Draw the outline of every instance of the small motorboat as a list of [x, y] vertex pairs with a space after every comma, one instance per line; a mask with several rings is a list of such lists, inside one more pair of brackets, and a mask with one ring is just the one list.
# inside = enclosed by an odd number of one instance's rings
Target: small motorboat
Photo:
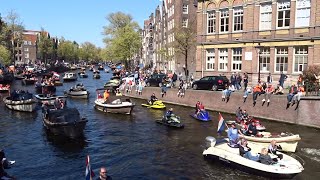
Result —
[[132, 103], [130, 99], [120, 100], [122, 99], [117, 99], [115, 100], [110, 103], [105, 103], [105, 102], [103, 98], [99, 98], [95, 100], [95, 107], [97, 110], [109, 113], [113, 113], [128, 114], [130, 115], [131, 114], [134, 107], [135, 106], [134, 103]]
[[190, 116], [200, 121], [206, 121], [204, 122], [211, 121], [211, 117], [209, 115], [208, 111], [204, 110], [202, 110], [198, 113], [192, 114]]
[[98, 70], [104, 70], [104, 68], [101, 64], [98, 68]]
[[35, 99], [34, 101], [33, 96], [31, 93], [23, 91], [13, 91], [10, 96], [4, 97], [3, 100], [7, 108], [18, 111], [31, 112], [32, 112], [35, 110], [36, 106], [37, 105]]
[[71, 72], [67, 73], [65, 73], [63, 77], [63, 80], [66, 81], [76, 81], [77, 79], [77, 75], [75, 73]]
[[85, 127], [87, 122], [86, 118], [80, 117], [80, 115], [79, 111], [75, 108], [68, 108], [66, 107], [62, 109], [57, 109], [53, 106], [46, 106], [46, 104], [43, 108], [43, 124], [45, 128], [55, 135], [60, 135], [72, 138], [75, 138], [83, 136], [83, 131]]
[[35, 87], [36, 93], [40, 94], [44, 93], [45, 94], [54, 94], [56, 91], [56, 86], [55, 88], [54, 84], [48, 85], [44, 83], [37, 82], [35, 85]]
[[105, 69], [105, 72], [108, 73], [109, 73], [109, 69]]
[[82, 78], [88, 78], [88, 74], [84, 73], [86, 72], [82, 72], [78, 75]]
[[182, 122], [181, 124], [180, 117], [173, 114], [169, 117], [171, 118], [169, 120], [166, 116], [162, 116], [164, 117], [160, 120], [156, 120], [157, 123], [165, 125], [170, 127], [179, 128], [184, 128], [184, 124]]
[[35, 84], [36, 81], [37, 83], [37, 78], [33, 77], [29, 78], [22, 79], [22, 84], [25, 85], [31, 85]]
[[46, 94], [37, 94], [33, 96], [35, 96], [35, 97], [38, 101], [40, 103], [54, 104], [54, 102], [58, 97], [58, 99], [62, 99], [64, 101], [66, 100], [67, 96], [61, 96]]
[[[285, 154], [281, 153], [283, 155], [283, 159], [274, 164], [269, 165], [263, 164], [257, 161], [250, 160], [239, 155], [239, 148], [233, 148], [228, 145], [228, 139], [223, 139], [219, 142], [213, 137], [206, 137], [206, 149], [203, 151], [203, 155], [206, 160], [210, 160], [217, 161], [229, 167], [234, 167], [243, 171], [261, 176], [269, 177], [273, 179], [283, 179], [292, 178], [303, 171], [304, 169], [300, 162], [292, 157]], [[256, 146], [249, 142], [249, 146], [251, 149], [252, 154], [260, 153], [263, 146]]]
[[142, 106], [155, 109], [163, 109], [167, 107], [163, 104], [163, 102], [159, 100], [155, 101], [152, 105], [150, 103], [149, 105], [149, 101], [147, 104], [141, 104]]
[[0, 84], [0, 93], [5, 93], [9, 92], [10, 88], [10, 85], [9, 84], [5, 85], [4, 84]]
[[112, 79], [114, 80], [111, 80], [104, 85], [105, 88], [113, 88], [114, 89], [119, 88], [120, 84], [120, 80], [116, 79]]
[[236, 121], [227, 121], [226, 120], [227, 124], [236, 123], [237, 127], [242, 128], [247, 127], [253, 120], [255, 123], [256, 129], [259, 131], [265, 131], [266, 129], [266, 127], [265, 126], [261, 124], [260, 120], [258, 120], [254, 118], [249, 118], [248, 120], [244, 121], [245, 120], [240, 120], [236, 119]]
[[90, 93], [89, 92], [83, 85], [84, 84], [79, 84], [75, 85], [76, 86], [70, 88], [69, 90], [64, 92], [64, 94], [70, 97], [75, 98], [86, 98], [86, 99], [88, 98]]
[[100, 79], [101, 77], [99, 72], [97, 71], [93, 73], [93, 78], [96, 79]]

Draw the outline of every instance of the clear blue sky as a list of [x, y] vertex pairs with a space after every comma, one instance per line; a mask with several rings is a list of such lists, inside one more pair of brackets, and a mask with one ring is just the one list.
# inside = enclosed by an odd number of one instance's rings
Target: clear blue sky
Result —
[[0, 12], [2, 17], [4, 17], [12, 10], [18, 14], [26, 30], [41, 30], [42, 27], [49, 32], [52, 37], [63, 37], [68, 40], [74, 40], [81, 43], [88, 41], [100, 47], [105, 47], [102, 41], [103, 37], [101, 34], [103, 30], [103, 26], [107, 25], [107, 21], [105, 17], [110, 13], [120, 11], [131, 14], [136, 22], [137, 21], [141, 27], [144, 20], [148, 18], [149, 16], [161, 2], [160, 0], [0, 0]]

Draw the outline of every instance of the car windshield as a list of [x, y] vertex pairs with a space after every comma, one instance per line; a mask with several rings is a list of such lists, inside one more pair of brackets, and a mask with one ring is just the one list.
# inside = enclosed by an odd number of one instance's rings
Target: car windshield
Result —
[[199, 80], [201, 80], [205, 81], [209, 80], [209, 77], [204, 77]]

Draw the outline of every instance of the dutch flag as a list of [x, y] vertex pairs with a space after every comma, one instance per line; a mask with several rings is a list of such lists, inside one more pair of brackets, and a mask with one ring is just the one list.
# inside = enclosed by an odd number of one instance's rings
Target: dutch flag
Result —
[[220, 113], [219, 114], [219, 119], [217, 131], [219, 134], [222, 133], [223, 129], [224, 131], [225, 126], [224, 119]]
[[92, 177], [94, 177], [94, 174], [92, 170], [91, 171], [90, 159], [89, 155], [87, 155], [86, 162], [86, 173], [85, 174], [86, 180], [92, 180]]

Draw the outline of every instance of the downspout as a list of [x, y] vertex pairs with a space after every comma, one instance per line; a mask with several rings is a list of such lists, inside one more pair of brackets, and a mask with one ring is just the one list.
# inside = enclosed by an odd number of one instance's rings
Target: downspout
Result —
[[204, 37], [206, 26], [205, 28], [204, 21], [204, 14], [205, 0], [203, 0], [202, 6], [202, 10], [201, 14], [202, 18], [203, 31], [201, 37], [201, 45], [202, 43], [201, 52], [201, 79], [204, 75], [204, 66], [203, 68], [204, 64], [203, 60], [204, 58], [204, 42], [203, 44], [204, 38], [202, 37]]

